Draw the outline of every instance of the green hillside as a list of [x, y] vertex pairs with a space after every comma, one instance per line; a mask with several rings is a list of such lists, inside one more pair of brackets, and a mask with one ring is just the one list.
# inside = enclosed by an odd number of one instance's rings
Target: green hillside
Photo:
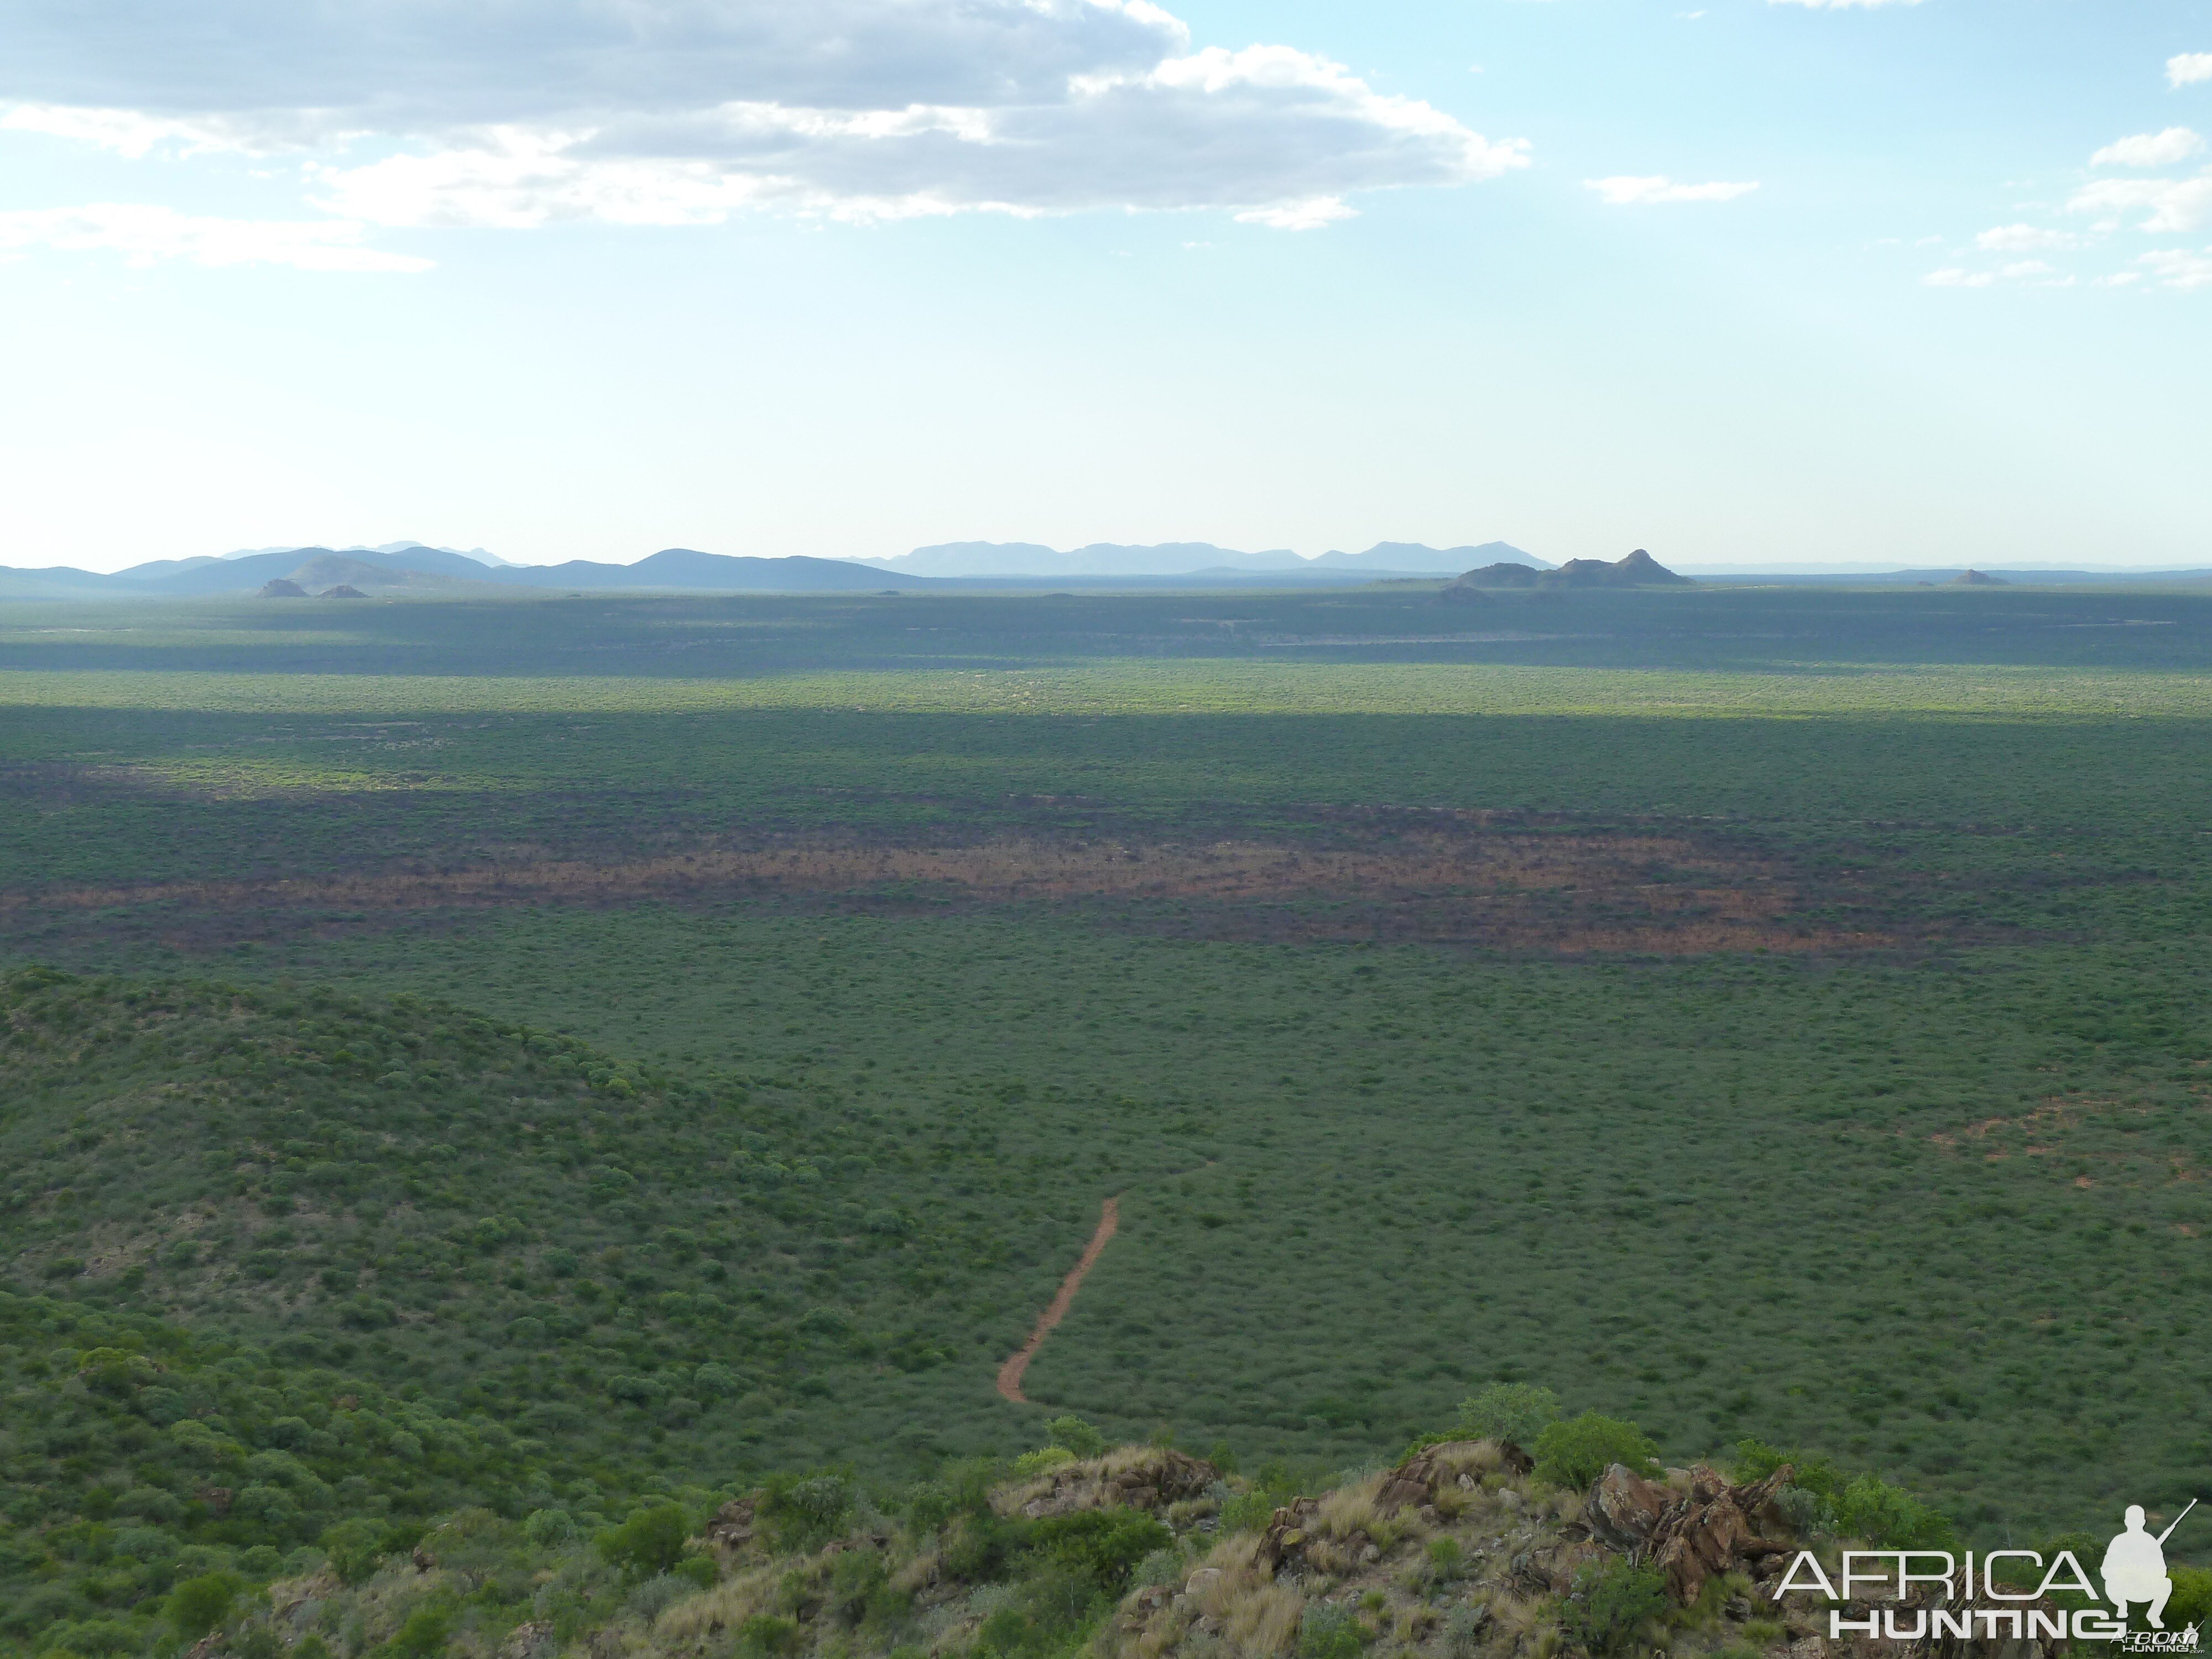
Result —
[[262, 1345], [286, 1364], [337, 1364], [561, 1443], [568, 1457], [732, 1471], [863, 1449], [873, 1462], [980, 1449], [1005, 1431], [986, 1419], [991, 1370], [1017, 1344], [1094, 1218], [1088, 1206], [1051, 1213], [1024, 1186], [1034, 1154], [970, 1133], [958, 1084], [934, 1097], [860, 1075], [837, 1090], [769, 1075], [685, 1081], [650, 1066], [623, 1070], [585, 1044], [404, 996], [364, 1000], [328, 992], [80, 978], [36, 969], [0, 981], [0, 1161], [7, 1172], [0, 1268], [16, 1285], [143, 1310]]

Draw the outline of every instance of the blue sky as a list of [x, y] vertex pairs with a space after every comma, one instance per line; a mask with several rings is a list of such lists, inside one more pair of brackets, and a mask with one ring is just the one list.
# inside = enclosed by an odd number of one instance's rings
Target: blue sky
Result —
[[2212, 2], [1511, 0], [16, 0], [0, 18], [0, 563], [103, 568], [243, 546], [423, 538], [525, 560], [630, 559], [672, 544], [732, 553], [881, 556], [945, 539], [1209, 541], [1245, 549], [1510, 540], [1550, 559], [1650, 550], [1692, 567], [1832, 562], [2212, 564]]

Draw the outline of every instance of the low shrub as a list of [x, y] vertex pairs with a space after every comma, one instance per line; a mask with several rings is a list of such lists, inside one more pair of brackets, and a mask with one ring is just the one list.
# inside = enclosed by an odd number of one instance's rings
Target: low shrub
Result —
[[1616, 1558], [1584, 1566], [1576, 1575], [1573, 1588], [1559, 1605], [1559, 1620], [1562, 1631], [1592, 1655], [1613, 1655], [1624, 1651], [1646, 1622], [1660, 1615], [1668, 1605], [1665, 1575], [1656, 1568]]
[[1532, 1446], [1538, 1437], [1563, 1417], [1559, 1398], [1551, 1389], [1533, 1384], [1501, 1382], [1491, 1384], [1462, 1402], [1455, 1430], [1456, 1437], [1510, 1441], [1524, 1448]]
[[1853, 1480], [1834, 1503], [1836, 1530], [1882, 1548], [1949, 1549], [1957, 1547], [1955, 1528], [1947, 1516], [1914, 1497], [1869, 1474]]
[[599, 1534], [593, 1545], [605, 1559], [635, 1579], [648, 1579], [667, 1572], [682, 1559], [684, 1542], [690, 1530], [688, 1518], [679, 1504], [665, 1504], [636, 1510], [621, 1525]]
[[1538, 1434], [1531, 1449], [1535, 1460], [1534, 1476], [1542, 1484], [1572, 1489], [1587, 1487], [1614, 1463], [1622, 1463], [1642, 1476], [1657, 1474], [1656, 1445], [1633, 1424], [1588, 1411], [1577, 1418], [1554, 1423]]
[[772, 1475], [763, 1488], [755, 1513], [779, 1549], [811, 1552], [842, 1533], [852, 1510], [854, 1494], [852, 1480], [842, 1472], [817, 1470], [805, 1473]]
[[1100, 1456], [1107, 1449], [1107, 1440], [1102, 1432], [1079, 1417], [1069, 1414], [1052, 1419], [1046, 1426], [1050, 1443], [1064, 1448], [1077, 1458], [1091, 1458]]
[[1954, 1523], [1939, 1511], [1869, 1473], [1850, 1477], [1829, 1459], [1800, 1451], [1784, 1452], [1753, 1437], [1739, 1442], [1730, 1471], [1739, 1481], [1763, 1479], [1787, 1463], [1792, 1473], [1782, 1502], [1784, 1510], [1800, 1533], [1833, 1531], [1885, 1548], [1953, 1548], [1957, 1541]]
[[1170, 1548], [1175, 1541], [1170, 1529], [1158, 1521], [1137, 1510], [1117, 1509], [1079, 1511], [1034, 1522], [1032, 1553], [1040, 1560], [1086, 1577], [1101, 1591], [1115, 1592], [1124, 1586], [1139, 1564], [1154, 1553]]
[[181, 1638], [195, 1642], [223, 1624], [244, 1586], [244, 1581], [235, 1573], [217, 1571], [186, 1579], [173, 1587], [163, 1605], [163, 1617]]
[[1372, 1636], [1351, 1606], [1314, 1601], [1305, 1608], [1299, 1620], [1296, 1659], [1358, 1659]]
[[798, 1620], [788, 1616], [764, 1613], [749, 1619], [738, 1628], [738, 1650], [749, 1659], [770, 1659], [795, 1651], [800, 1644], [801, 1629]]

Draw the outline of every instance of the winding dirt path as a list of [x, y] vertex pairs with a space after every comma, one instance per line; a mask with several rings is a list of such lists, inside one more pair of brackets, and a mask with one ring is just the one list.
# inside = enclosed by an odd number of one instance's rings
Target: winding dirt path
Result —
[[1041, 1315], [1027, 1340], [1003, 1364], [996, 1377], [996, 1390], [1002, 1398], [1012, 1403], [1028, 1403], [1020, 1385], [1028, 1365], [1050, 1332], [1060, 1323], [1068, 1311], [1082, 1282], [1118, 1229], [1118, 1194], [1103, 1200], [1098, 1224], [1079, 1260], [1065, 1277], [1050, 1304]]

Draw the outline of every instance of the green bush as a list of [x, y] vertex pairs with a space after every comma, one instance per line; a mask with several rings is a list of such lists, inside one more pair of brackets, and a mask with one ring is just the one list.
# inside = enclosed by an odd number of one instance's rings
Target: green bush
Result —
[[542, 1547], [556, 1547], [573, 1542], [578, 1534], [574, 1519], [564, 1509], [549, 1508], [532, 1511], [524, 1522], [524, 1534], [529, 1541]]
[[1078, 1458], [1089, 1459], [1101, 1455], [1107, 1449], [1107, 1440], [1102, 1432], [1079, 1417], [1069, 1414], [1054, 1418], [1047, 1424], [1047, 1434], [1051, 1443], [1062, 1447]]
[[1662, 1614], [1668, 1602], [1665, 1575], [1656, 1568], [1617, 1558], [1587, 1565], [1577, 1572], [1572, 1589], [1559, 1605], [1559, 1619], [1562, 1631], [1593, 1656], [1623, 1652], [1646, 1622]]
[[1834, 1502], [1835, 1528], [1840, 1533], [1881, 1548], [1954, 1549], [1957, 1546], [1956, 1531], [1949, 1519], [1930, 1506], [1869, 1474], [1854, 1479]]
[[818, 1548], [842, 1532], [853, 1507], [854, 1491], [850, 1477], [840, 1472], [816, 1470], [804, 1474], [784, 1473], [771, 1476], [763, 1489], [756, 1510], [757, 1516], [779, 1549], [805, 1551]]
[[1554, 1423], [1536, 1436], [1533, 1448], [1535, 1479], [1547, 1485], [1575, 1489], [1589, 1486], [1613, 1463], [1622, 1463], [1641, 1475], [1656, 1474], [1656, 1445], [1633, 1424], [1588, 1411], [1577, 1418]]
[[1761, 1480], [1785, 1463], [1791, 1467], [1790, 1486], [1815, 1494], [1832, 1504], [1840, 1497], [1849, 1480], [1831, 1460], [1799, 1449], [1783, 1451], [1753, 1437], [1739, 1441], [1729, 1470], [1738, 1482]]
[[908, 1610], [911, 1598], [891, 1586], [887, 1565], [882, 1553], [873, 1549], [848, 1550], [837, 1557], [832, 1569], [826, 1599], [827, 1608], [839, 1621], [849, 1626], [891, 1624], [902, 1618]]
[[452, 1607], [441, 1601], [422, 1605], [411, 1612], [389, 1642], [386, 1651], [396, 1659], [428, 1659], [443, 1650], [453, 1626], [454, 1616]]
[[1370, 1638], [1370, 1633], [1351, 1606], [1316, 1601], [1307, 1606], [1301, 1617], [1297, 1644], [1297, 1659], [1358, 1659]]
[[1185, 1564], [1183, 1557], [1175, 1550], [1170, 1548], [1154, 1551], [1145, 1557], [1138, 1565], [1132, 1575], [1131, 1583], [1136, 1587], [1147, 1587], [1179, 1584], [1183, 1578]]
[[800, 1643], [801, 1631], [798, 1620], [784, 1615], [762, 1613], [747, 1620], [738, 1629], [738, 1650], [750, 1659], [769, 1659], [795, 1652]]
[[395, 1537], [390, 1527], [368, 1517], [354, 1516], [325, 1530], [319, 1540], [337, 1574], [347, 1584], [358, 1584], [371, 1577], [386, 1558], [404, 1545], [404, 1534]]
[[1001, 1577], [1012, 1556], [1029, 1541], [1030, 1523], [1009, 1520], [986, 1509], [960, 1512], [954, 1526], [949, 1528], [940, 1557], [945, 1571], [953, 1577], [973, 1583], [989, 1583]]
[[690, 1555], [678, 1562], [670, 1571], [671, 1576], [685, 1581], [702, 1589], [710, 1589], [718, 1582], [719, 1571], [714, 1559], [707, 1555]]
[[605, 1559], [634, 1579], [647, 1579], [669, 1571], [682, 1558], [684, 1542], [689, 1532], [688, 1518], [680, 1504], [666, 1504], [637, 1510], [621, 1525], [599, 1534], [593, 1545]]
[[1955, 1548], [1956, 1530], [1947, 1516], [1908, 1493], [1868, 1473], [1850, 1477], [1826, 1458], [1799, 1451], [1784, 1452], [1755, 1437], [1740, 1441], [1730, 1469], [1737, 1480], [1760, 1480], [1786, 1463], [1791, 1468], [1790, 1488], [1817, 1501], [1786, 1503], [1802, 1532], [1816, 1528], [1837, 1532], [1884, 1548]]
[[2170, 1564], [2167, 1571], [2174, 1589], [2165, 1615], [2169, 1628], [2203, 1624], [2212, 1614], [2212, 1570]]
[[162, 1608], [163, 1617], [182, 1639], [196, 1641], [222, 1625], [244, 1587], [244, 1581], [234, 1572], [213, 1572], [191, 1578], [177, 1584], [167, 1597]]
[[1115, 1592], [1125, 1586], [1136, 1566], [1149, 1555], [1173, 1545], [1173, 1534], [1162, 1522], [1137, 1510], [1118, 1508], [1081, 1511], [1041, 1520], [1033, 1524], [1031, 1549], [1037, 1559], [1086, 1577], [1100, 1591]]
[[1462, 1402], [1455, 1431], [1459, 1437], [1510, 1441], [1524, 1448], [1532, 1446], [1538, 1436], [1561, 1419], [1561, 1407], [1557, 1396], [1551, 1389], [1528, 1383], [1492, 1383]]

